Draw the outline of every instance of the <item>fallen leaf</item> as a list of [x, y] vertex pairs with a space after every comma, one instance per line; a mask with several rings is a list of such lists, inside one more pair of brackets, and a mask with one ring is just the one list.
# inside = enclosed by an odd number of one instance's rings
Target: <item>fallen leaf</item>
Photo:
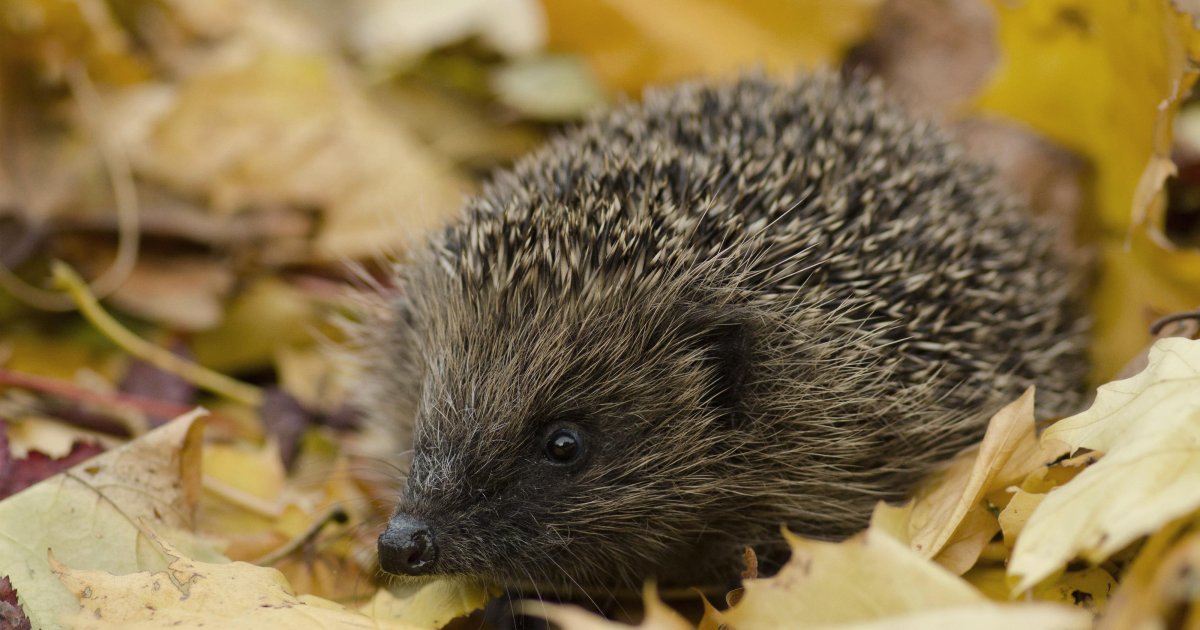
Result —
[[21, 594], [22, 606], [35, 627], [59, 628], [59, 615], [76, 610], [75, 598], [57, 581], [47, 562], [47, 550], [76, 566], [102, 567], [114, 571], [133, 571], [164, 566], [163, 558], [145, 536], [152, 529], [199, 554], [218, 557], [190, 534], [200, 490], [199, 455], [203, 424], [197, 420], [203, 411], [197, 410], [120, 448], [105, 453], [0, 502], [0, 575], [8, 575]]
[[296, 288], [277, 278], [264, 277], [251, 284], [230, 303], [220, 326], [193, 336], [191, 346], [199, 363], [220, 372], [252, 371], [270, 367], [279, 349], [295, 345], [310, 345], [313, 341], [311, 324], [321, 316], [316, 304]]
[[604, 84], [615, 90], [636, 94], [647, 84], [669, 82], [687, 78], [728, 76], [755, 66], [780, 76], [790, 75], [801, 67], [834, 66], [849, 47], [865, 37], [870, 30], [879, 0], [802, 0], [785, 4], [769, 0], [659, 0], [651, 3], [638, 0], [544, 0], [551, 50], [578, 54], [585, 58]]
[[919, 612], [872, 621], [813, 627], [830, 630], [957, 630], [967, 628], [974, 630], [1011, 630], [1015, 627], [1025, 630], [1086, 630], [1092, 628], [1092, 618], [1086, 612], [1049, 604], [998, 605], [994, 604], [982, 604], [974, 606], [949, 608]]
[[894, 533], [922, 556], [935, 559], [952, 572], [961, 574], [975, 564], [979, 554], [1000, 528], [984, 497], [1021, 479], [1053, 456], [1042, 452], [1036, 438], [1034, 419], [1034, 392], [1031, 387], [1022, 396], [999, 411], [992, 417], [980, 445], [962, 454], [932, 480], [923, 484], [910, 504], [895, 513], [883, 508], [876, 511], [876, 518], [881, 521], [877, 526]]
[[1135, 357], [1151, 343], [1150, 325], [1161, 316], [1194, 309], [1200, 300], [1200, 256], [1191, 250], [1167, 251], [1152, 242], [1149, 236], [1139, 230], [1126, 239], [1100, 243], [1100, 278], [1092, 296], [1094, 316], [1092, 361], [1094, 365], [1093, 374], [1105, 377], [1117, 374], [1127, 361]]
[[235, 275], [226, 262], [216, 259], [203, 259], [177, 255], [157, 256], [143, 254], [124, 283], [109, 298], [124, 311], [181, 331], [195, 331], [209, 329], [217, 325], [223, 316], [224, 302], [235, 282]]
[[7, 435], [8, 422], [0, 420], [0, 501], [34, 484], [103, 452], [104, 448], [96, 443], [77, 441], [72, 443], [68, 451], [60, 456], [53, 456], [37, 451], [30, 451], [21, 457], [14, 457], [10, 451]]
[[381, 588], [371, 600], [359, 610], [375, 619], [391, 621], [421, 628], [440, 628], [456, 617], [464, 616], [483, 607], [495, 593], [493, 589], [476, 581], [457, 579], [440, 579], [417, 585], [397, 585], [390, 588]]
[[1020, 1], [994, 0], [1002, 58], [989, 83], [976, 98], [976, 110], [1021, 121], [1091, 161], [1095, 177], [1091, 193], [1095, 206], [1089, 228], [1099, 233], [1106, 250], [1097, 278], [1100, 289], [1092, 301], [1095, 317], [1092, 359], [1094, 376], [1106, 380], [1150, 341], [1146, 328], [1146, 311], [1180, 303], [1200, 304], [1200, 253], [1172, 251], [1162, 236], [1161, 181], [1173, 168], [1169, 160], [1174, 116], [1197, 76], [1188, 59], [1200, 53], [1200, 36], [1189, 15], [1178, 13], [1171, 2], [1156, 0], [1081, 3], [1074, 0]]
[[1149, 1], [1081, 4], [1070, 0], [1010, 2], [994, 0], [1002, 60], [989, 83], [976, 98], [977, 109], [1023, 121], [1055, 140], [1090, 158], [1095, 163], [1098, 218], [1108, 233], [1123, 235], [1134, 220], [1135, 191], [1144, 173], [1156, 171], [1155, 161], [1170, 155], [1171, 122], [1178, 109], [1179, 101], [1196, 77], [1188, 66], [1188, 55], [1200, 51], [1200, 41], [1189, 17], [1176, 11], [1169, 2]]
[[164, 570], [115, 575], [107, 571], [74, 569], [52, 559], [51, 564], [57, 576], [81, 606], [66, 622], [69, 627], [82, 630], [157, 628], [168, 627], [273, 628], [288, 627], [405, 629], [415, 627], [386, 620], [372, 619], [328, 600], [295, 594], [286, 580], [278, 571], [241, 562], [214, 564], [192, 560], [164, 540], [155, 538], [154, 542], [171, 561]]
[[[233, 67], [227, 64], [199, 72], [179, 83], [138, 86], [110, 98], [115, 138], [127, 151], [138, 174], [180, 192], [205, 197], [215, 213], [232, 214], [244, 208], [278, 205], [319, 209], [324, 219], [311, 254], [323, 261], [369, 257], [401, 251], [411, 237], [436, 224], [458, 207], [467, 188], [445, 161], [420, 145], [405, 128], [385, 116], [367, 99], [351, 73], [326, 55], [285, 50], [266, 50]], [[147, 93], [155, 95], [155, 107], [146, 107]]]
[[1027, 492], [1018, 488], [997, 518], [1003, 535], [1004, 544], [1011, 549], [1023, 530], [1031, 515], [1045, 498], [1045, 494]]
[[793, 556], [775, 577], [745, 581], [743, 599], [721, 616], [727, 624], [740, 630], [787, 627], [814, 627], [865, 621], [922, 611], [987, 603], [986, 599], [964, 581], [887, 535], [874, 530], [869, 530], [848, 541], [839, 543], [810, 540], [787, 534]]
[[1050, 492], [1031, 515], [1017, 541], [1009, 565], [1010, 573], [1021, 578], [1016, 590], [1028, 590], [1077, 555], [1096, 564], [1140, 537], [1153, 532], [1174, 519], [1200, 508], [1200, 341], [1172, 338], [1160, 340], [1151, 350], [1148, 368], [1134, 377], [1102, 386], [1093, 405], [1087, 411], [1056, 423], [1043, 434], [1042, 443], [1052, 448], [1089, 449], [1103, 453], [1103, 457], [1062, 487]]
[[0, 576], [0, 627], [9, 630], [31, 630], [30, 622], [21, 609], [18, 600], [18, 593], [13, 589], [9, 580], [6, 576]]
[[575, 57], [559, 56], [538, 56], [517, 60], [496, 71], [491, 78], [492, 86], [499, 100], [525, 116], [539, 120], [554, 121], [577, 119], [604, 103], [604, 95], [602, 89], [588, 67]]
[[121, 83], [141, 80], [151, 72], [145, 61], [134, 53], [134, 47], [111, 10], [103, 3], [82, 3], [65, 0], [7, 0], [0, 7], [0, 38], [3, 42], [6, 55], [36, 59], [45, 75], [56, 76], [69, 64], [81, 61], [93, 76], [106, 82]]
[[349, 18], [346, 27], [350, 44], [369, 66], [392, 68], [409, 63], [435, 48], [477, 36], [485, 45], [506, 56], [520, 56], [529, 54], [542, 47], [545, 40], [545, 18], [537, 0], [441, 0], [437, 3], [418, 0], [355, 0], [348, 3]]
[[[81, 442], [99, 442], [93, 433], [70, 426], [58, 420], [33, 416], [28, 416], [16, 421], [4, 420], [8, 447], [12, 457], [19, 459], [27, 457], [30, 453], [39, 452], [56, 459], [65, 457]], [[105, 446], [110, 446], [108, 442], [101, 442]]]
[[1124, 574], [1120, 585], [1111, 599], [1109, 608], [1097, 625], [1098, 630], [1120, 630], [1128, 628], [1156, 628], [1167, 627], [1168, 620], [1175, 622], [1173, 627], [1196, 628], [1200, 623], [1200, 610], [1195, 605], [1198, 598], [1196, 577], [1200, 572], [1200, 531], [1196, 527], [1200, 522], [1195, 515], [1190, 515], [1159, 530], [1144, 545], [1133, 564]]

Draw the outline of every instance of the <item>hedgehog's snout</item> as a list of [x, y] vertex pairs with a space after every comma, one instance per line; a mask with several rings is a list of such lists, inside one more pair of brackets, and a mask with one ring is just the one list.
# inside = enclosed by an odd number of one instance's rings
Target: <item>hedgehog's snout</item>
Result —
[[427, 575], [434, 572], [438, 555], [438, 548], [433, 530], [424, 521], [406, 514], [398, 513], [392, 516], [385, 531], [380, 536], [378, 542], [379, 559], [381, 568], [388, 573], [414, 576]]

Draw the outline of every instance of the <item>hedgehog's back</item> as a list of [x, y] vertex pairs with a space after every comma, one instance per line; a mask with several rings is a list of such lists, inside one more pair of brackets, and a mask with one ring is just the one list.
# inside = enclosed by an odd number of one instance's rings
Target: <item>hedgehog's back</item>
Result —
[[486, 244], [481, 252], [464, 245], [452, 249], [478, 257], [463, 268], [479, 282], [502, 266], [506, 278], [536, 277], [544, 285], [548, 268], [584, 292], [599, 268], [620, 280], [599, 284], [596, 290], [619, 291], [668, 275], [693, 274], [711, 283], [715, 277], [735, 281], [768, 311], [785, 312], [808, 332], [802, 342], [841, 345], [843, 352], [891, 374], [894, 387], [932, 386], [948, 409], [970, 407], [983, 390], [998, 400], [1014, 396], [1033, 381], [1039, 384], [1039, 409], [1049, 413], [1067, 412], [1078, 403], [1085, 369], [1083, 327], [1071, 302], [1075, 276], [1054, 254], [1047, 231], [996, 191], [983, 169], [969, 163], [934, 125], [910, 119], [901, 108], [884, 100], [875, 86], [823, 74], [785, 85], [754, 76], [723, 85], [690, 84], [647, 93], [642, 104], [626, 104], [555, 141], [498, 178], [468, 208], [468, 220], [452, 230], [451, 242]]

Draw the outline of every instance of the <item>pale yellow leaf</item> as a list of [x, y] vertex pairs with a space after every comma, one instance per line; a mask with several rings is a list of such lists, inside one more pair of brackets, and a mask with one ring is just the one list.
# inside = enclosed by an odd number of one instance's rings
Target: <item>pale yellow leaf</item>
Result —
[[960, 455], [945, 470], [919, 489], [913, 501], [905, 508], [877, 508], [873, 524], [890, 532], [904, 531], [903, 535], [897, 537], [925, 557], [934, 558], [949, 570], [960, 574], [973, 566], [983, 548], [1000, 528], [984, 497], [1017, 481], [1053, 457], [1042, 452], [1036, 438], [1033, 411], [1034, 392], [1031, 387], [1024, 395], [995, 414], [980, 445]]
[[141, 85], [111, 97], [109, 107], [117, 141], [126, 149], [138, 174], [182, 193], [205, 198], [214, 212], [227, 214], [253, 207], [287, 206], [320, 209], [323, 218], [313, 254], [323, 260], [377, 256], [402, 250], [409, 240], [457, 209], [467, 188], [446, 161], [419, 144], [410, 131], [385, 115], [369, 100], [351, 72], [327, 55], [289, 50], [265, 50], [236, 64], [215, 65], [174, 84]]
[[884, 533], [869, 530], [843, 543], [816, 541], [788, 535], [792, 548], [792, 558], [775, 577], [746, 581], [744, 597], [722, 616], [725, 621], [740, 630], [787, 627], [811, 627], [867, 621], [922, 611], [980, 604], [988, 600], [967, 583]]
[[1200, 302], [1200, 254], [1167, 246], [1163, 236], [1162, 181], [1174, 169], [1170, 162], [1174, 117], [1197, 76], [1189, 58], [1200, 53], [1200, 35], [1189, 15], [1180, 14], [1170, 0], [1141, 0], [1080, 2], [1076, 0], [991, 0], [997, 14], [1001, 61], [976, 104], [981, 111], [1019, 120], [1090, 160], [1094, 170], [1091, 198], [1095, 199], [1089, 228], [1101, 237], [1105, 251], [1098, 274], [1098, 291], [1093, 300], [1095, 326], [1092, 358], [1095, 375], [1108, 379], [1150, 342], [1145, 314], [1169, 314], [1177, 304], [1189, 309]]
[[142, 254], [126, 280], [111, 296], [111, 300], [127, 312], [181, 331], [197, 331], [217, 326], [223, 315], [224, 301], [236, 280], [234, 273], [225, 262], [214, 259], [178, 256], [155, 256]]
[[261, 448], [245, 444], [227, 443], [214, 443], [206, 446], [203, 450], [203, 462], [205, 475], [265, 501], [273, 501], [279, 499], [286, 483], [286, 474], [277, 447], [269, 443]]
[[25, 417], [18, 420], [6, 419], [6, 435], [10, 452], [14, 459], [26, 459], [30, 451], [37, 451], [55, 459], [62, 458], [69, 453], [76, 442], [100, 442], [110, 448], [114, 447], [116, 441], [108, 436], [104, 436], [70, 426], [58, 420], [38, 417]]
[[1103, 612], [1108, 604], [1109, 597], [1117, 585], [1117, 580], [1109, 572], [1097, 567], [1090, 567], [1078, 571], [1062, 572], [1043, 582], [1027, 593], [1014, 596], [1013, 589], [1016, 579], [1008, 575], [1002, 567], [976, 567], [964, 575], [965, 579], [991, 599], [1004, 602], [1016, 600], [1056, 603], [1079, 607], [1094, 613]]
[[192, 560], [161, 539], [155, 539], [171, 562], [164, 570], [116, 575], [106, 571], [73, 569], [52, 560], [55, 573], [79, 602], [81, 608], [65, 623], [76, 630], [164, 628], [225, 628], [231, 630], [269, 628], [357, 628], [406, 629], [412, 626], [384, 620], [374, 620], [332, 602], [309, 596], [297, 596], [281, 573], [274, 569], [238, 562], [215, 564]]
[[191, 345], [198, 362], [217, 371], [230, 372], [260, 369], [271, 365], [277, 353], [282, 349], [290, 346], [313, 343], [312, 323], [318, 320], [320, 312], [310, 299], [297, 289], [277, 278], [267, 276], [252, 283], [228, 305], [225, 317], [220, 326], [194, 336]]
[[780, 76], [789, 76], [803, 67], [833, 66], [846, 51], [870, 31], [878, 0], [802, 0], [784, 3], [768, 0], [543, 0], [548, 22], [550, 49], [583, 55], [607, 87], [632, 93], [649, 83], [663, 83], [686, 78], [725, 76], [757, 66]]
[[[1196, 606], [1195, 577], [1200, 571], [1200, 515], [1193, 514], [1163, 528], [1152, 536], [1142, 548], [1132, 565], [1124, 574], [1120, 585], [1111, 599], [1108, 610], [1097, 626], [1100, 630], [1153, 629], [1168, 627], [1167, 620], [1172, 619], [1178, 623], [1169, 627], [1194, 629], [1200, 626], [1200, 607]], [[1183, 615], [1189, 615], [1189, 623], [1183, 623]]]
[[1026, 590], [1077, 556], [1097, 563], [1139, 538], [1200, 507], [1200, 341], [1172, 337], [1158, 341], [1151, 350], [1147, 368], [1134, 377], [1102, 386], [1091, 409], [1053, 425], [1042, 437], [1043, 444], [1061, 443], [1072, 449], [1088, 448], [1105, 454], [1064, 486], [1050, 492], [1030, 517], [1016, 543], [1008, 570], [1021, 578], [1017, 589]]
[[488, 586], [477, 581], [462, 579], [439, 579], [428, 583], [395, 585], [391, 589], [381, 588], [371, 600], [359, 610], [375, 619], [394, 621], [422, 628], [439, 628], [454, 618], [466, 615], [483, 607], [494, 593]]
[[1003, 534], [1004, 544], [1011, 549], [1015, 544], [1018, 537], [1028, 521], [1029, 517], [1045, 497], [1045, 494], [1033, 493], [1018, 489], [998, 516], [998, 521]]
[[496, 71], [491, 78], [492, 86], [499, 100], [526, 116], [543, 120], [567, 120], [581, 117], [604, 102], [604, 93], [590, 69], [575, 57], [558, 55], [532, 57], [516, 61]]
[[530, 54], [541, 47], [545, 40], [545, 18], [537, 0], [441, 0], [434, 2], [423, 0], [353, 0], [348, 3], [350, 17], [347, 27], [350, 43], [368, 65], [388, 67], [410, 63], [433, 49], [475, 36], [491, 48], [504, 55], [515, 56]]
[[975, 605], [917, 612], [865, 622], [814, 627], [823, 630], [1011, 630], [1086, 630], [1092, 628], [1092, 617], [1083, 611], [1064, 606], [1043, 603], [1003, 605], [988, 603]]
[[75, 566], [125, 572], [163, 568], [166, 560], [146, 536], [151, 531], [158, 532], [197, 554], [218, 557], [189, 535], [200, 490], [200, 449], [203, 424], [196, 419], [204, 412], [197, 410], [116, 450], [112, 450], [35, 485], [0, 502], [0, 575], [8, 575], [21, 596], [22, 606], [36, 628], [58, 628], [60, 614], [75, 611], [75, 601], [54, 576], [47, 561], [47, 552]]

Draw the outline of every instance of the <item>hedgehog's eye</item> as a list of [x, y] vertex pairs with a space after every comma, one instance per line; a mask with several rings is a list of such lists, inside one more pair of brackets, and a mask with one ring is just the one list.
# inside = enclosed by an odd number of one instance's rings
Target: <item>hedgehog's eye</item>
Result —
[[570, 427], [559, 427], [549, 431], [545, 444], [545, 455], [552, 463], [567, 464], [576, 461], [582, 452], [582, 440], [578, 431]]

